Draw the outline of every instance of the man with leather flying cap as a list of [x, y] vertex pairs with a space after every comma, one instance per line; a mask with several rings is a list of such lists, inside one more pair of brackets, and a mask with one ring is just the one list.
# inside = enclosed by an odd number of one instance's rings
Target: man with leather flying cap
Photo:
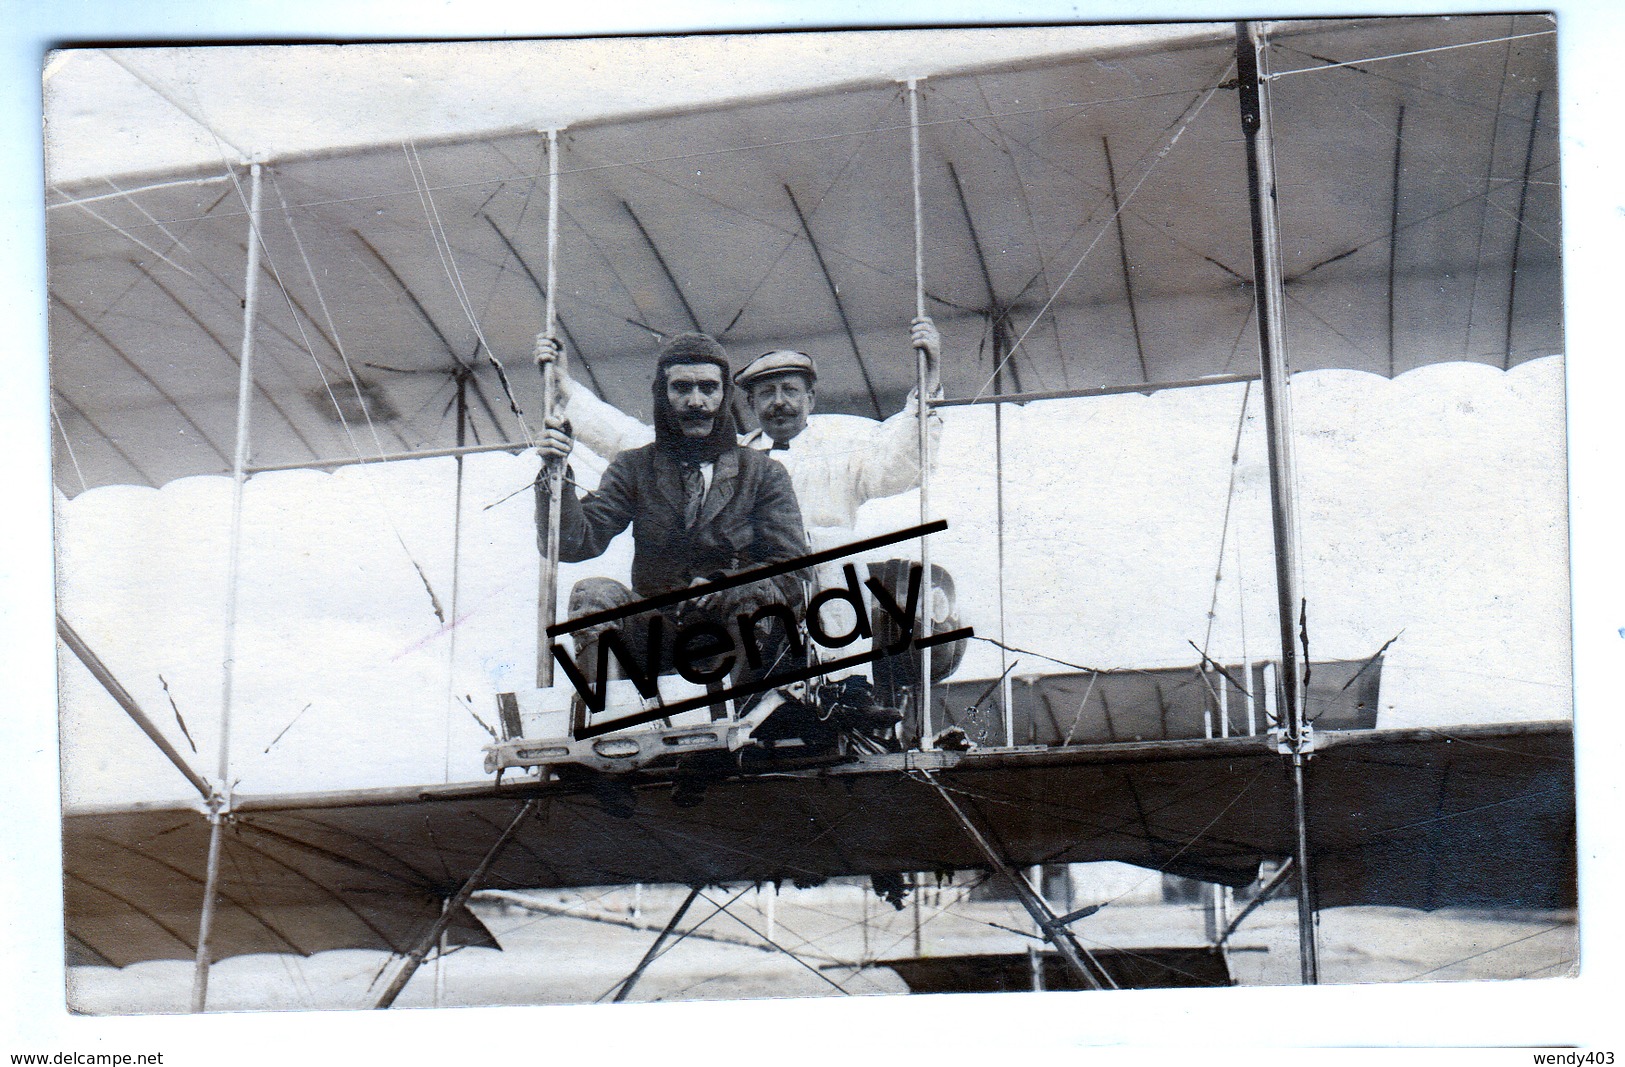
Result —
[[[733, 379], [761, 427], [741, 437], [740, 443], [753, 450], [770, 451], [788, 470], [814, 552], [851, 542], [858, 509], [867, 501], [904, 492], [920, 485], [920, 468], [917, 395], [913, 391], [898, 413], [882, 422], [855, 415], [815, 414], [817, 366], [810, 354], [777, 349], [753, 359]], [[652, 429], [571, 382], [564, 351], [555, 339], [542, 335], [536, 339], [535, 357], [539, 363], [557, 361], [560, 400], [578, 438], [606, 460], [650, 440]], [[939, 395], [941, 338], [930, 318], [919, 318], [911, 326], [910, 345], [926, 354], [928, 395]], [[941, 434], [940, 417], [929, 416], [933, 456]]]
[[[597, 490], [580, 498], [567, 488], [561, 501], [560, 560], [573, 563], [600, 556], [614, 537], [631, 524], [634, 541], [631, 589], [609, 578], [588, 578], [573, 586], [568, 611], [572, 618], [706, 582], [765, 565], [797, 559], [807, 553], [802, 521], [788, 473], [767, 453], [739, 446], [731, 408], [730, 365], [722, 346], [705, 334], [692, 333], [676, 336], [659, 351], [652, 388], [655, 416], [654, 441], [617, 454], [604, 472]], [[598, 640], [612, 626], [638, 662], [683, 668], [696, 662], [695, 648], [672, 647], [680, 627], [697, 634], [706, 623], [712, 636], [737, 630], [740, 618], [760, 617], [736, 653], [732, 684], [737, 685], [800, 666], [794, 633], [784, 621], [800, 615], [802, 592], [799, 576], [792, 573], [702, 595], [665, 609], [659, 647], [648, 647], [653, 611], [576, 633], [577, 664], [589, 675], [596, 674]], [[537, 445], [544, 457], [564, 461], [574, 445], [570, 421], [562, 413], [548, 419]], [[546, 512], [545, 488], [537, 481], [539, 531]], [[701, 659], [712, 662], [724, 659], [727, 649], [709, 648]]]

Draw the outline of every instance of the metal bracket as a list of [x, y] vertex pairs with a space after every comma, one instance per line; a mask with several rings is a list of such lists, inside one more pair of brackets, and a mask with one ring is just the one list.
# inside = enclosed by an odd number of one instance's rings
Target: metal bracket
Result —
[[1295, 746], [1288, 737], [1284, 727], [1273, 727], [1269, 732], [1279, 754], [1289, 756], [1299, 755], [1304, 756], [1312, 755], [1317, 749], [1316, 735], [1312, 726], [1306, 723], [1301, 729], [1298, 741]]

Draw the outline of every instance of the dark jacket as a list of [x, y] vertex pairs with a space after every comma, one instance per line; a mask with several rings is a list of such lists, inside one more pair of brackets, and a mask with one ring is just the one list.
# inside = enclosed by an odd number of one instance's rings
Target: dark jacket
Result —
[[[684, 493], [679, 463], [654, 444], [620, 453], [605, 470], [597, 491], [579, 499], [570, 491], [565, 492], [561, 508], [560, 559], [572, 563], [598, 557], [616, 535], [632, 524], [634, 539], [632, 586], [644, 598], [689, 586], [695, 578], [710, 578], [801, 557], [807, 553], [799, 507], [787, 471], [766, 453], [737, 446], [722, 453], [714, 462], [712, 482], [694, 528], [684, 529]], [[797, 578], [788, 574], [774, 581], [787, 594], [784, 603], [796, 600]]]

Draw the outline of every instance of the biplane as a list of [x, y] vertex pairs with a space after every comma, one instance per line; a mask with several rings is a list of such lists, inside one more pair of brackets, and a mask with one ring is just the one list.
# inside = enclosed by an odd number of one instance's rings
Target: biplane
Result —
[[[193, 79], [152, 50], [66, 56], [164, 100], [219, 145], [218, 164], [53, 182], [47, 200], [55, 470], [64, 553], [61, 614], [70, 803], [63, 818], [67, 956], [76, 965], [195, 959], [194, 1010], [204, 1009], [210, 963], [231, 955], [371, 948], [404, 958], [380, 1000], [387, 1005], [431, 952], [497, 943], [469, 904], [477, 891], [649, 884], [798, 884], [865, 875], [898, 893], [916, 873], [977, 871], [1007, 883], [1053, 956], [1040, 967], [1081, 988], [1112, 988], [1123, 974], [1075, 935], [1092, 908], [1059, 914], [1022, 869], [1111, 860], [1230, 887], [1255, 886], [1266, 863], [1297, 898], [1301, 978], [1316, 981], [1315, 912], [1340, 907], [1571, 909], [1576, 899], [1572, 741], [1564, 686], [1509, 667], [1468, 684], [1472, 663], [1521, 659], [1516, 626], [1478, 620], [1452, 636], [1479, 656], [1416, 698], [1438, 704], [1408, 723], [1383, 714], [1411, 633], [1450, 630], [1454, 578], [1407, 568], [1409, 542], [1562, 544], [1561, 427], [1533, 397], [1561, 396], [1562, 309], [1554, 23], [1537, 14], [1035, 31], [1028, 54], [991, 64], [947, 65], [728, 102], [278, 153], [196, 85], [230, 50], [190, 52]], [[884, 419], [911, 402], [944, 421], [944, 443], [914, 492], [869, 506], [853, 538], [946, 522], [909, 556], [954, 576], [954, 613], [976, 632], [951, 678], [925, 654], [896, 687], [921, 744], [851, 749], [822, 760], [732, 766], [693, 804], [658, 764], [629, 775], [624, 809], [602, 804], [590, 776], [453, 774], [496, 740], [497, 694], [527, 689], [562, 606], [525, 502], [539, 473], [531, 442], [551, 399], [528, 354], [545, 329], [571, 350], [579, 386], [647, 421], [650, 358], [663, 337], [700, 329], [742, 355], [788, 346], [818, 354], [818, 410]], [[76, 725], [108, 698], [144, 731], [197, 796], [101, 801], [85, 772], [115, 742]], [[209, 563], [156, 578], [191, 611], [94, 588], [83, 553], [145, 520]], [[1559, 570], [1472, 571], [1486, 609], [1567, 635]], [[1427, 461], [1427, 449], [1505, 447], [1507, 426], [1531, 428], [1491, 487]], [[351, 544], [347, 591], [394, 582], [397, 592], [331, 612], [306, 557]], [[943, 330], [945, 396], [924, 396], [905, 323], [924, 312]], [[353, 771], [296, 792], [254, 760], [304, 732], [301, 765]], [[333, 684], [320, 650], [349, 648], [401, 669]], [[1335, 461], [1376, 441], [1410, 484], [1368, 479]], [[215, 637], [208, 669], [187, 666], [175, 626]], [[404, 649], [369, 629], [381, 603], [421, 640]], [[1406, 523], [1433, 498], [1474, 503], [1423, 531]], [[440, 741], [444, 717], [442, 780], [397, 753]], [[629, 77], [658, 79], [665, 42], [645, 41]], [[684, 916], [685, 902], [620, 989], [623, 996]], [[132, 657], [128, 634], [147, 628], [169, 644]], [[192, 731], [219, 752], [209, 774]], [[368, 509], [321, 513], [346, 496]], [[431, 504], [441, 533], [419, 536]]]

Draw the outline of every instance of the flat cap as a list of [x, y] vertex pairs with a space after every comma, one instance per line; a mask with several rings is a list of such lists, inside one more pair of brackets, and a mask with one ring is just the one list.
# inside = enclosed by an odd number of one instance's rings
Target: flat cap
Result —
[[777, 350], [760, 355], [743, 367], [734, 377], [735, 385], [746, 389], [753, 381], [771, 375], [794, 372], [806, 375], [810, 382], [816, 382], [817, 374], [815, 361], [808, 354], [787, 350]]

